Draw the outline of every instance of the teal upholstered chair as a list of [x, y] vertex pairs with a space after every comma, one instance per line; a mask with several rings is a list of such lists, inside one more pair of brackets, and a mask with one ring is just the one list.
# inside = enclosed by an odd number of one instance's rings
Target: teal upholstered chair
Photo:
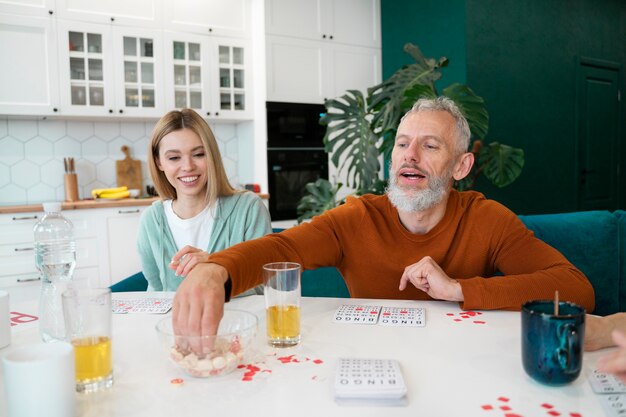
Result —
[[[556, 214], [519, 216], [528, 228], [534, 231], [535, 236], [559, 250], [566, 258], [586, 275], [594, 288], [596, 308], [593, 313], [600, 315], [607, 315], [624, 309], [626, 301], [620, 300], [620, 284], [624, 290], [624, 271], [621, 271], [622, 277], [620, 281], [620, 249], [622, 261], [625, 255], [624, 242], [620, 243], [618, 216], [606, 211], [588, 211]], [[621, 236], [626, 236], [626, 225], [622, 224], [623, 230]]]
[[141, 271], [135, 274], [118, 282], [110, 287], [112, 292], [120, 292], [143, 291], [147, 291], [148, 283]]

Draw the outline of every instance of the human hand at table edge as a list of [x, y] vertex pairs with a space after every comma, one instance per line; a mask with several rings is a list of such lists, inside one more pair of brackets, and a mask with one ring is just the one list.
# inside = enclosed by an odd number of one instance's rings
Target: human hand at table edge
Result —
[[404, 290], [410, 282], [417, 288], [425, 292], [434, 299], [460, 302], [465, 301], [460, 283], [456, 280], [449, 277], [435, 261], [431, 257], [427, 256], [416, 263], [406, 267], [400, 280], [399, 291]]
[[199, 264], [207, 261], [209, 254], [201, 249], [188, 245], [179, 250], [173, 257], [169, 265], [170, 269], [174, 270], [177, 276], [186, 277], [195, 266]]
[[617, 313], [603, 317], [601, 316], [586, 315], [585, 320], [585, 328], [584, 351], [593, 351], [608, 347], [614, 346], [615, 345], [611, 335], [614, 330], [619, 330], [622, 332], [626, 333], [626, 313]]
[[596, 366], [597, 366], [598, 371], [605, 373], [609, 373], [613, 374], [622, 381], [626, 383], [626, 334], [619, 330], [614, 330], [612, 333], [613, 342], [620, 348], [616, 351], [608, 354], [598, 359]]
[[[203, 263], [196, 266], [182, 282], [178, 288], [174, 297], [172, 306], [173, 318], [173, 325], [175, 334], [192, 336], [199, 335], [215, 335], [224, 312], [225, 292], [224, 285], [228, 279], [228, 271], [223, 267], [214, 263]], [[202, 346], [203, 350], [212, 348], [210, 346]]]

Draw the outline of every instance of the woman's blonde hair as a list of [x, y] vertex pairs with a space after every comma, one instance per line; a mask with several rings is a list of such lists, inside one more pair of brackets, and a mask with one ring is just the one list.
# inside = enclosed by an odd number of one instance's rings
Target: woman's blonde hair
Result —
[[229, 182], [225, 172], [218, 146], [215, 138], [208, 124], [193, 110], [184, 108], [179, 111], [173, 110], [164, 115], [157, 123], [152, 133], [152, 137], [149, 146], [147, 158], [151, 177], [159, 196], [163, 199], [177, 199], [176, 189], [172, 186], [158, 166], [160, 144], [163, 137], [175, 131], [189, 129], [198, 135], [202, 142], [207, 160], [207, 170], [208, 177], [206, 193], [207, 205], [212, 206], [219, 196], [230, 196], [236, 192]]

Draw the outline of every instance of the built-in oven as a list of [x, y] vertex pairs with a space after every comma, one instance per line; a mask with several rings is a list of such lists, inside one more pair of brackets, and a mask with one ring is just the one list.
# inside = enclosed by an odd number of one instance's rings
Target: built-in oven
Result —
[[307, 183], [315, 181], [320, 178], [328, 179], [328, 155], [324, 150], [323, 139], [326, 128], [318, 123], [325, 110], [324, 105], [295, 103], [267, 102], [267, 119], [268, 139], [267, 146], [269, 202], [269, 209], [272, 220], [288, 220], [298, 218], [297, 205], [305, 193], [305, 187]]

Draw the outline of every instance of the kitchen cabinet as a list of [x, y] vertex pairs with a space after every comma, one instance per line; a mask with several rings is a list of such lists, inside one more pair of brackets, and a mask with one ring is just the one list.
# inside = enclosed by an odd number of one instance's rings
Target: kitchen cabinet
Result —
[[104, 1], [82, 0], [56, 0], [56, 8], [59, 18], [84, 22], [132, 26], [146, 28], [159, 28], [161, 25], [162, 13], [162, 2], [159, 0], [110, 0]]
[[[33, 227], [42, 216], [43, 212], [30, 212], [32, 213], [0, 214], [0, 266], [0, 289], [6, 289], [27, 293], [31, 298], [38, 295], [41, 281], [39, 273], [35, 265], [35, 253]], [[97, 231], [90, 222], [87, 213], [75, 210], [62, 213], [73, 222], [76, 245], [76, 266], [74, 274], [74, 280], [77, 285], [88, 286], [97, 286], [108, 285], [98, 273], [98, 256], [100, 245]]]
[[44, 17], [22, 16], [0, 13], [0, 54], [3, 58], [3, 63], [0, 67], [0, 114], [30, 115], [39, 114], [49, 115], [57, 114], [60, 103], [58, 85], [58, 79], [56, 37], [56, 21], [50, 14]]
[[161, 64], [162, 42], [158, 31], [143, 30], [106, 25], [60, 21], [58, 43], [62, 48], [59, 53], [61, 80], [60, 85], [61, 107], [58, 114], [67, 115], [78, 115], [101, 116], [119, 115], [153, 117], [162, 115], [164, 108], [164, 99]]
[[335, 43], [339, 43], [377, 48], [381, 48], [380, 21], [380, 0], [266, 0], [266, 30], [268, 34]]
[[268, 101], [323, 103], [325, 99], [334, 98], [344, 94], [349, 88], [363, 91], [381, 81], [380, 0], [268, 0], [266, 4], [266, 34], [267, 92]]
[[167, 91], [166, 104], [168, 108], [190, 107], [209, 118], [233, 120], [242, 119], [250, 119], [252, 114], [251, 63], [249, 41], [232, 38], [210, 37], [192, 34], [167, 32], [165, 39], [165, 84], [174, 88]]
[[[135, 247], [140, 216], [145, 207], [120, 207], [71, 210], [63, 210], [62, 214], [73, 223], [76, 243], [76, 267], [74, 273], [74, 282], [80, 286], [103, 287], [109, 286], [141, 270], [141, 263]], [[35, 257], [33, 228], [37, 221], [43, 217], [43, 212], [25, 212], [27, 213], [0, 214], [0, 289], [6, 289], [33, 297], [38, 295], [41, 281], [39, 273], [35, 266]]]
[[41, 17], [45, 17], [54, 14], [55, 6], [55, 0], [0, 0], [0, 13], [1, 13], [36, 16]]
[[251, 19], [250, 0], [205, 0], [201, 1], [193, 0], [164, 1], [164, 20], [163, 27], [167, 30], [186, 32], [190, 32], [207, 35], [249, 38], [250, 34]]
[[324, 104], [324, 100], [341, 96], [349, 89], [362, 90], [366, 95], [366, 89], [381, 82], [381, 50], [377, 48], [369, 48], [338, 44], [331, 44], [288, 37], [267, 35], [267, 91], [268, 101], [314, 103]]
[[103, 212], [97, 214], [106, 220], [106, 237], [108, 249], [107, 263], [110, 280], [109, 285], [115, 284], [125, 278], [142, 270], [141, 263], [136, 247], [136, 242], [141, 214], [145, 209], [145, 207], [123, 207], [125, 208], [107, 209], [95, 209]]

